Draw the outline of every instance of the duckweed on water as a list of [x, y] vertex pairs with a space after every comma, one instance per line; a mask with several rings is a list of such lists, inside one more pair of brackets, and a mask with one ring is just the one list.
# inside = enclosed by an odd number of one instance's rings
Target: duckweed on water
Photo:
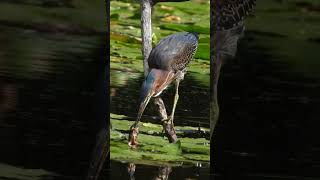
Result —
[[[152, 134], [152, 135], [146, 133], [149, 132], [162, 132], [162, 126], [158, 124], [149, 123], [145, 123], [141, 122], [140, 131], [138, 138], [140, 144], [138, 148], [134, 150], [129, 148], [128, 144], [128, 128], [132, 125], [133, 121], [126, 120], [126, 116], [122, 115], [110, 114], [112, 126], [110, 141], [110, 156], [112, 160], [126, 161], [135, 162], [142, 164], [161, 164], [172, 163], [176, 165], [187, 164], [195, 164], [198, 162], [209, 163], [210, 151], [210, 146], [209, 141], [204, 138], [179, 138], [179, 141], [175, 144], [170, 144], [167, 139], [162, 136]], [[185, 130], [196, 130], [198, 127], [186, 127], [176, 126], [176, 129]], [[207, 131], [210, 129], [203, 128], [203, 130]]]

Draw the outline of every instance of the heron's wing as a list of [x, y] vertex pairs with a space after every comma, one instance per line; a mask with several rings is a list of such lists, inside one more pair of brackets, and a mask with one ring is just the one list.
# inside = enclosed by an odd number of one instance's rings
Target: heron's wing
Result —
[[149, 68], [154, 68], [166, 70], [183, 70], [192, 58], [197, 48], [198, 40], [197, 36], [191, 33], [176, 33], [165, 38], [161, 40], [151, 52], [148, 59]]
[[256, 0], [213, 0], [211, 3], [211, 17], [213, 17], [213, 24], [210, 26], [215, 30], [227, 30], [235, 27], [242, 24], [243, 22], [244, 17], [250, 13], [253, 9], [254, 6], [256, 2]]

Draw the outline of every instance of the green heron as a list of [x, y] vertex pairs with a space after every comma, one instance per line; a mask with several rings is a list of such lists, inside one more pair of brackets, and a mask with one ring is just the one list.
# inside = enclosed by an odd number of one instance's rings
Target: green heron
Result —
[[183, 80], [184, 76], [186, 72], [186, 68], [189, 63], [192, 59], [197, 49], [198, 43], [199, 38], [197, 33], [181, 32], [183, 33], [178, 33], [168, 36], [161, 40], [151, 52], [148, 58], [149, 72], [144, 81], [140, 92], [139, 107], [137, 118], [133, 125], [130, 127], [129, 144], [131, 146], [137, 145], [138, 124], [145, 109], [149, 101], [152, 97], [156, 97], [160, 95], [167, 87], [167, 86], [173, 82], [175, 82], [175, 94], [174, 101], [171, 114], [167, 121], [173, 123], [174, 115], [176, 107], [179, 97], [178, 90], [180, 81]]

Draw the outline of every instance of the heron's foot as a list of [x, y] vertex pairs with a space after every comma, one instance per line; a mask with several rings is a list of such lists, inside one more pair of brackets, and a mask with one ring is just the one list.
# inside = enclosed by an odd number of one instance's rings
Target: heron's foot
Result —
[[138, 144], [139, 144], [137, 140], [138, 134], [139, 132], [138, 127], [131, 127], [130, 129], [129, 136], [129, 140], [128, 145], [132, 148], [136, 148]]
[[172, 124], [170, 125], [174, 126], [173, 122], [173, 118], [174, 117], [170, 116], [166, 119], [163, 119], [162, 122], [166, 122], [168, 124]]

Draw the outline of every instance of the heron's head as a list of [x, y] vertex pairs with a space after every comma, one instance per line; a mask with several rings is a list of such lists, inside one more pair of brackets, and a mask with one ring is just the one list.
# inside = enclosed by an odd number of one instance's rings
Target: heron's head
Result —
[[151, 98], [151, 97], [155, 97], [161, 94], [162, 91], [171, 83], [174, 78], [174, 73], [171, 71], [166, 71], [158, 69], [151, 69], [151, 70], [145, 79], [142, 85], [140, 93], [140, 97], [139, 101], [140, 105], [137, 119], [140, 120], [141, 117], [147, 105]]

